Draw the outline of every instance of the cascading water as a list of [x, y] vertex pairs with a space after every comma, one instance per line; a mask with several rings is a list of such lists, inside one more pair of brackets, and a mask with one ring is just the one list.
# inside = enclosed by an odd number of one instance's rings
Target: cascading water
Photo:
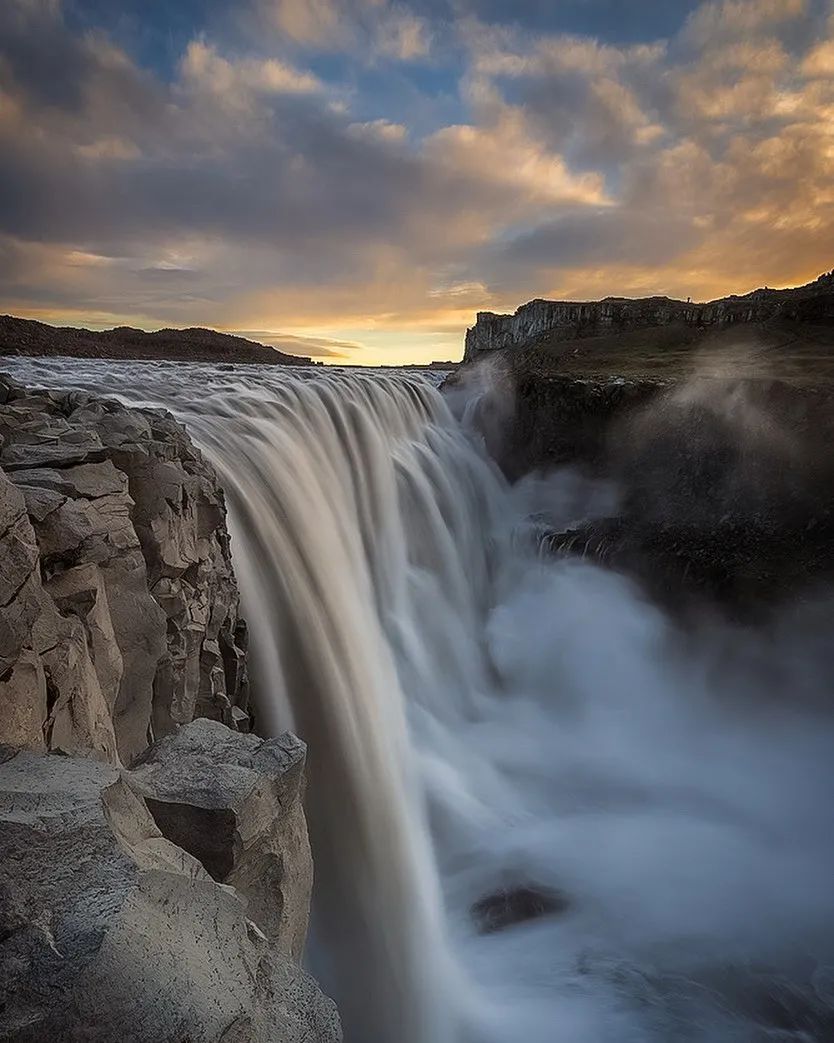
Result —
[[[317, 868], [318, 948], [330, 969], [327, 975], [354, 1040], [451, 1043], [457, 1037], [453, 1005], [442, 1000], [455, 973], [442, 927], [439, 891], [425, 824], [425, 810], [408, 741], [404, 682], [432, 702], [431, 654], [456, 668], [456, 637], [468, 642], [476, 631], [486, 573], [483, 539], [467, 549], [467, 535], [486, 532], [499, 484], [456, 434], [437, 394], [424, 382], [354, 376], [292, 382], [237, 394], [218, 407], [197, 408], [190, 425], [217, 466], [229, 495], [253, 640], [261, 726], [271, 732], [292, 725], [309, 741], [311, 768], [309, 815]], [[419, 621], [425, 612], [456, 620], [452, 633], [437, 631], [431, 650]], [[271, 686], [278, 678], [290, 700], [272, 698]], [[464, 481], [464, 488], [452, 489], [450, 473]]]
[[[719, 624], [684, 634], [622, 578], [583, 563], [541, 560], [519, 530], [541, 508], [566, 523], [592, 511], [612, 493], [567, 474], [507, 487], [428, 381], [402, 376], [134, 364], [15, 362], [21, 380], [87, 387], [139, 404], [164, 404], [183, 420], [214, 462], [229, 496], [235, 561], [251, 628], [259, 728], [270, 733], [292, 726], [308, 741], [311, 778], [308, 810], [316, 864], [315, 931], [309, 954], [313, 969], [340, 1004], [348, 1043], [729, 1043], [834, 1039], [834, 833], [829, 822], [834, 788], [834, 728], [821, 697], [831, 676], [830, 604], [808, 605], [763, 635]], [[559, 897], [543, 916], [483, 934], [471, 907], [486, 896], [517, 890]]]

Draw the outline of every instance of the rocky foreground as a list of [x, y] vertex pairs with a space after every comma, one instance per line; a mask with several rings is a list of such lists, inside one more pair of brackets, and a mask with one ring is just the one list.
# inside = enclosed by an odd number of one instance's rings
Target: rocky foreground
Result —
[[336, 1009], [298, 965], [306, 937], [312, 870], [303, 805], [305, 747], [291, 735], [265, 742], [250, 734], [245, 628], [231, 564], [224, 500], [214, 475], [179, 424], [163, 412], [130, 409], [77, 392], [32, 392], [0, 379], [0, 911], [0, 1040], [33, 1042], [86, 1040], [324, 1043], [341, 1039]]

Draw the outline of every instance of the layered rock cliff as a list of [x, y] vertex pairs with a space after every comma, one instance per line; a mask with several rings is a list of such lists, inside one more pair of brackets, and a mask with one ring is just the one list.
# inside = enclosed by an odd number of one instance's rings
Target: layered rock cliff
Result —
[[471, 362], [485, 352], [529, 346], [546, 336], [551, 342], [603, 336], [672, 325], [697, 328], [714, 328], [783, 320], [802, 322], [834, 321], [834, 271], [803, 287], [782, 290], [760, 289], [743, 296], [732, 296], [705, 303], [685, 302], [664, 297], [637, 299], [611, 298], [593, 302], [535, 300], [523, 305], [510, 315], [481, 312], [476, 315], [476, 324], [466, 332], [464, 362]]
[[4, 564], [0, 597], [0, 699], [12, 709], [0, 739], [18, 745], [129, 762], [152, 741], [200, 714], [237, 726], [247, 720], [246, 632], [231, 564], [223, 495], [212, 472], [179, 424], [162, 412], [134, 410], [78, 392], [31, 392], [2, 380], [0, 390], [0, 560]]
[[79, 392], [31, 391], [0, 378], [0, 1040], [21, 1043], [131, 1040], [140, 1043], [199, 1040], [209, 1043], [336, 1043], [342, 1036], [334, 1007], [298, 966], [306, 936], [313, 869], [303, 809], [305, 746], [291, 734], [266, 742], [250, 734], [245, 628], [230, 553], [224, 498], [213, 471], [179, 424], [163, 411], [132, 409]]

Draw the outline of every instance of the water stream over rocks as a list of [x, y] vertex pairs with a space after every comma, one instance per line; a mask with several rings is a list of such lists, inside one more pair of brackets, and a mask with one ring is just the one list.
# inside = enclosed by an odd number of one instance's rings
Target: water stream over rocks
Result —
[[307, 954], [313, 970], [340, 1006], [348, 1043], [734, 1043], [834, 1039], [834, 725], [831, 714], [830, 603], [805, 604], [758, 631], [715, 621], [686, 634], [623, 577], [578, 560], [544, 560], [536, 551], [534, 518], [543, 511], [565, 527], [610, 510], [615, 491], [566, 471], [508, 486], [429, 380], [414, 375], [58, 360], [3, 361], [14, 377], [32, 384], [84, 387], [138, 405], [165, 406], [183, 421], [218, 470], [229, 501], [235, 565], [251, 630], [257, 728], [268, 735], [290, 726], [309, 743], [308, 813], [315, 860], [314, 934]]

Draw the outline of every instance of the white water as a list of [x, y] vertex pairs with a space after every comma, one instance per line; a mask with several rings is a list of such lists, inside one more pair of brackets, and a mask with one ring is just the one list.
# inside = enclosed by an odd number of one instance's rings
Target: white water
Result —
[[[716, 623], [684, 635], [623, 578], [583, 563], [540, 560], [523, 534], [528, 515], [544, 508], [562, 522], [578, 520], [612, 494], [566, 474], [508, 489], [426, 380], [401, 376], [131, 364], [60, 361], [14, 363], [14, 373], [32, 382], [93, 387], [134, 402], [163, 403], [183, 420], [216, 464], [230, 499], [235, 560], [251, 628], [259, 726], [269, 734], [291, 725], [310, 743], [309, 811], [317, 874], [311, 967], [340, 1004], [348, 1043], [713, 1043], [832, 1040], [834, 991], [834, 729], [822, 697], [831, 690], [830, 606], [810, 606], [759, 634]], [[566, 911], [482, 936], [472, 922], [471, 904], [493, 891], [523, 884], [559, 889], [570, 903]]]

